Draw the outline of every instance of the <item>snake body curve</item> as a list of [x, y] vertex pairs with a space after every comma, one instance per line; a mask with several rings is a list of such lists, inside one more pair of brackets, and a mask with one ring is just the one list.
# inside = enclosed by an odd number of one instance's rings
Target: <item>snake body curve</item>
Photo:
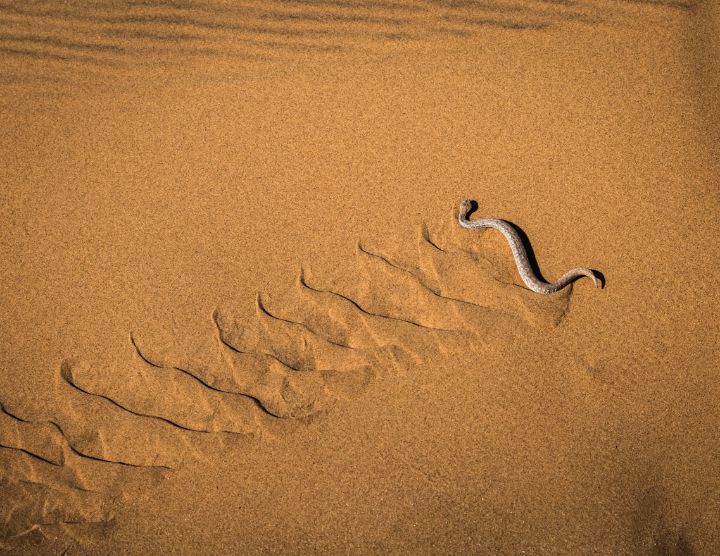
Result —
[[490, 218], [483, 218], [471, 221], [468, 217], [472, 209], [472, 201], [466, 200], [461, 203], [459, 212], [458, 221], [463, 228], [493, 228], [501, 232], [510, 245], [520, 277], [529, 289], [539, 294], [547, 295], [557, 292], [580, 277], [587, 277], [592, 278], [597, 288], [601, 283], [594, 271], [588, 268], [579, 267], [571, 269], [555, 282], [547, 283], [537, 277], [533, 270], [525, 247], [516, 229], [508, 222], [500, 219]]

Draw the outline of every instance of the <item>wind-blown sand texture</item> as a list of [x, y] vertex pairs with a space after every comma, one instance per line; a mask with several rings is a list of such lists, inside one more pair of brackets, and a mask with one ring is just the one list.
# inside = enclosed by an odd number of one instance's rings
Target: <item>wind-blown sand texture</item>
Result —
[[[262, 553], [465, 554], [720, 554], [719, 254], [720, 8], [698, 0], [457, 0], [287, 0], [226, 2], [173, 1], [0, 3], [0, 346], [0, 550], [9, 554], [257, 554]], [[457, 222], [457, 207], [462, 199], [478, 199], [484, 213], [512, 222], [524, 232], [544, 279], [553, 280], [578, 263], [603, 272], [604, 290], [585, 278], [550, 296], [534, 294], [522, 284], [507, 242], [497, 230], [463, 230]]]

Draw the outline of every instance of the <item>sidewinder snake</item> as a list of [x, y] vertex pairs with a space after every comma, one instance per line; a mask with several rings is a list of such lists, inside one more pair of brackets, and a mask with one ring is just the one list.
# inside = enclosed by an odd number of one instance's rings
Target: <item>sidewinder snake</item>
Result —
[[588, 268], [573, 268], [556, 281], [552, 283], [545, 282], [537, 277], [530, 263], [527, 251], [517, 230], [508, 222], [500, 219], [490, 218], [483, 218], [475, 220], [469, 220], [469, 213], [473, 211], [473, 201], [465, 200], [460, 205], [458, 221], [463, 228], [493, 228], [501, 232], [510, 245], [519, 274], [526, 286], [534, 292], [545, 295], [555, 293], [577, 279], [584, 276], [593, 279], [596, 287], [601, 286], [601, 282], [595, 272]]

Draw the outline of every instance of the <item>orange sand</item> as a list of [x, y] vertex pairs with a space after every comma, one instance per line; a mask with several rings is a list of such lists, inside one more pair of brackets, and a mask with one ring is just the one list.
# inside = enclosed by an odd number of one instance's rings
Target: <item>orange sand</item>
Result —
[[[257, 553], [720, 554], [720, 381], [718, 377], [718, 162], [720, 158], [720, 9], [699, 1], [500, 0], [484, 2], [282, 0], [200, 4], [193, 0], [173, 3], [46, 2], [0, 6], [0, 333], [0, 547], [12, 554], [252, 554]], [[459, 201], [476, 198], [480, 215], [508, 219], [526, 232], [544, 276], [552, 280], [573, 266], [586, 265], [603, 272], [607, 287], [595, 290], [587, 278], [554, 296], [537, 296], [521, 286], [507, 245], [498, 232], [461, 230], [453, 219]]]

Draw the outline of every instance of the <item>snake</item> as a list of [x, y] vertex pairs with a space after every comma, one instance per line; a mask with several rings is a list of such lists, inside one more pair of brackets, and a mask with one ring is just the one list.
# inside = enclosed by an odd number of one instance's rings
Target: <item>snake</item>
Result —
[[569, 270], [556, 281], [551, 283], [541, 280], [532, 269], [526, 248], [517, 230], [510, 222], [495, 218], [482, 218], [470, 220], [469, 215], [473, 210], [473, 200], [465, 200], [460, 205], [458, 219], [459, 225], [466, 229], [487, 228], [492, 228], [501, 232], [509, 244], [514, 257], [518, 272], [524, 283], [533, 292], [544, 295], [550, 295], [562, 289], [579, 278], [588, 277], [594, 281], [595, 287], [603, 286], [596, 273], [592, 269], [580, 267]]

